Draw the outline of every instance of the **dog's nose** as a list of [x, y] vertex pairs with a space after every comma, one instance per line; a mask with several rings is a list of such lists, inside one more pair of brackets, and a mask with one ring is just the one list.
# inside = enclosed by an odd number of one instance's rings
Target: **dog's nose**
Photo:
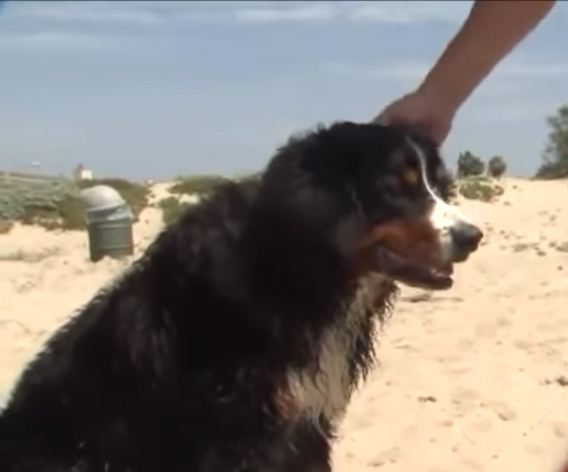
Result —
[[466, 257], [477, 249], [483, 237], [483, 232], [476, 226], [472, 224], [464, 222], [461, 222], [451, 228], [450, 232], [454, 249], [456, 253], [456, 259], [460, 260], [462, 255]]

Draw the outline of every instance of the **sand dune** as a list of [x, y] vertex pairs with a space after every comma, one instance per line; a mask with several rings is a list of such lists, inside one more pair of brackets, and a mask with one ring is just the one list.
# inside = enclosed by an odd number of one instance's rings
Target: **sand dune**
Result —
[[[505, 195], [495, 204], [466, 201], [461, 204], [484, 226], [487, 241], [472, 260], [459, 268], [456, 284], [451, 291], [427, 295], [406, 289], [381, 337], [379, 351], [381, 363], [353, 401], [335, 452], [335, 470], [342, 472], [390, 471], [405, 472], [447, 472], [476, 471], [553, 472], [568, 449], [568, 210], [568, 184], [564, 182], [532, 182], [508, 179], [504, 183]], [[128, 262], [105, 260], [95, 265], [90, 263], [84, 233], [48, 233], [36, 228], [18, 227], [8, 235], [0, 235], [0, 396], [7, 393], [22, 366], [37, 350], [50, 333]], [[138, 248], [143, 248], [161, 226], [160, 212], [152, 208], [145, 210], [135, 230]]]

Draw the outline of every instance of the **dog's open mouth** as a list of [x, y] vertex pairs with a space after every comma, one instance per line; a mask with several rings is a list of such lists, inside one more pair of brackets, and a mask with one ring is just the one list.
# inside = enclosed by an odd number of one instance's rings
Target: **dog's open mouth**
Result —
[[451, 264], [439, 266], [428, 265], [422, 262], [412, 260], [382, 246], [378, 245], [374, 249], [373, 253], [374, 263], [378, 271], [406, 285], [413, 287], [440, 290], [449, 289], [453, 284], [452, 273], [453, 275], [453, 268]]

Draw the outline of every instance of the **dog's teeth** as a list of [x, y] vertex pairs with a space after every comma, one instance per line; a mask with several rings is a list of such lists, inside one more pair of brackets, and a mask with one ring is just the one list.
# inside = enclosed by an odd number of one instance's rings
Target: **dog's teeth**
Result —
[[441, 269], [433, 268], [431, 271], [434, 276], [439, 277], [443, 277], [447, 276], [447, 273]]

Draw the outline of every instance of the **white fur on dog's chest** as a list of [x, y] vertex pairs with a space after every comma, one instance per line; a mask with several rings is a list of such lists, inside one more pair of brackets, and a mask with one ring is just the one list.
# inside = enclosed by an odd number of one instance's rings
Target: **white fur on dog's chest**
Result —
[[288, 383], [296, 404], [300, 409], [302, 417], [307, 418], [316, 423], [321, 415], [334, 422], [342, 418], [349, 402], [354, 384], [350, 367], [350, 360], [353, 356], [356, 339], [360, 337], [365, 326], [364, 320], [367, 315], [367, 310], [373, 303], [373, 284], [363, 284], [359, 289], [350, 304], [343, 321], [331, 326], [323, 333], [319, 342], [320, 347], [319, 354], [312, 364], [301, 370], [290, 371], [288, 375]]

